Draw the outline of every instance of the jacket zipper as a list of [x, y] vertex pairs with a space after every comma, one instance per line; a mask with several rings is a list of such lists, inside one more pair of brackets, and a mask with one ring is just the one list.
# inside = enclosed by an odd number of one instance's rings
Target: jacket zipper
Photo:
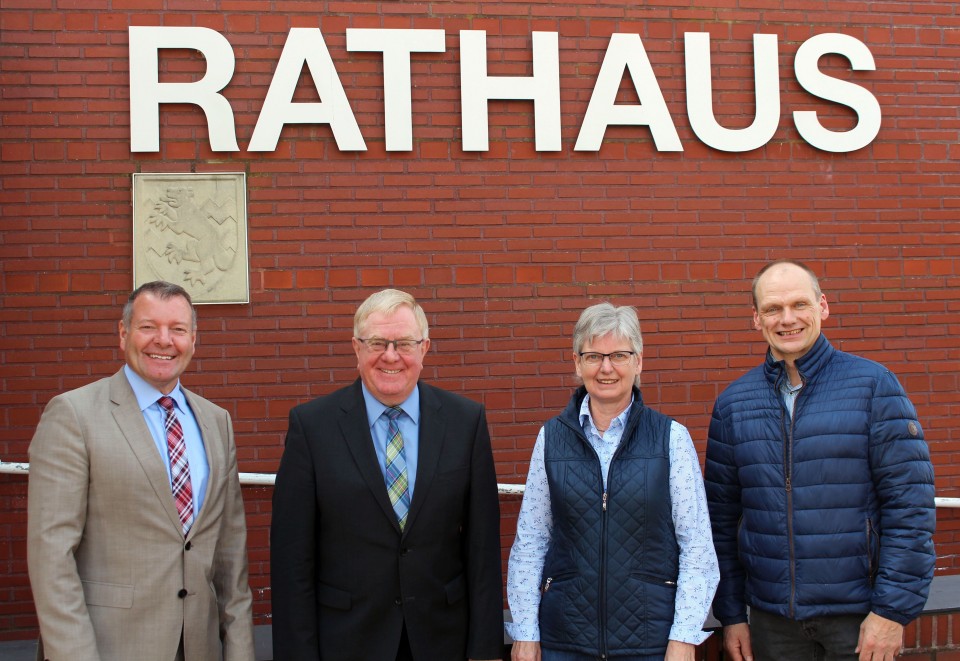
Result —
[[[608, 469], [608, 480], [606, 485], [603, 489], [601, 504], [601, 565], [599, 613], [601, 646], [599, 659], [604, 660], [609, 659], [606, 626], [607, 614], [606, 610], [607, 564], [607, 533], [609, 490], [611, 490], [612, 468], [624, 446], [624, 439], [630, 438], [634, 429], [634, 425], [626, 425], [623, 430], [620, 443], [612, 456]], [[594, 449], [594, 453], [597, 458], [597, 467], [600, 474], [601, 484], [603, 484], [603, 476], [598, 454]], [[588, 447], [593, 448], [588, 441]]]
[[[599, 633], [601, 643], [599, 659], [604, 660], [608, 659], [607, 638], [605, 629], [607, 616], [606, 611], [607, 530], [607, 517], [609, 490], [609, 482], [603, 489], [601, 503], [601, 538], [599, 602], [598, 607]], [[564, 421], [564, 423], [580, 437], [593, 452], [597, 460], [595, 465], [602, 485], [604, 481], [599, 455], [586, 438], [582, 429], [575, 427]], [[611, 459], [609, 467], [612, 467], [623, 447], [623, 439], [633, 432], [633, 425], [626, 425], [622, 433], [621, 440]], [[549, 589], [549, 578], [543, 590]]]
[[601, 532], [601, 543], [600, 592], [598, 613], [599, 617], [599, 629], [601, 644], [600, 655], [600, 659], [607, 659], [607, 647], [606, 624], [607, 615], [606, 611], [607, 551], [607, 513], [608, 491], [605, 487], [602, 495]]
[[[799, 398], [803, 393], [803, 387], [794, 399], [792, 415], [786, 408], [780, 396], [782, 415], [790, 415], [789, 429], [784, 450], [785, 469], [785, 488], [787, 504], [787, 527], [789, 552], [790, 582], [789, 615], [793, 619], [795, 610], [796, 588], [795, 543], [793, 525], [792, 476], [792, 460], [794, 437], [794, 421], [798, 413]], [[805, 381], [801, 375], [801, 379], [805, 386]]]
[[[623, 447], [623, 439], [627, 432], [626, 428], [620, 442], [612, 457], [608, 469], [608, 481], [603, 490], [601, 502], [601, 565], [599, 606], [598, 610], [599, 616], [601, 645], [599, 658], [603, 660], [608, 658], [608, 644], [606, 626], [607, 614], [606, 610], [607, 602], [607, 550], [608, 542], [607, 535], [609, 491], [611, 486], [610, 482], [613, 465], [621, 451]], [[597, 467], [600, 472], [601, 484], [603, 484], [602, 466], [600, 464], [598, 455]]]
[[553, 583], [576, 576], [576, 572], [562, 572], [553, 576], [547, 577], [544, 581], [543, 585], [541, 588], [541, 593], [545, 593], [549, 591]]

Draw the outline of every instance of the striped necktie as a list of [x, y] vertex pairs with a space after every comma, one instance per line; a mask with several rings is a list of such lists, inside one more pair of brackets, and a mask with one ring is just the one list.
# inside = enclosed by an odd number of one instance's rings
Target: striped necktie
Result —
[[186, 536], [194, 520], [192, 489], [185, 443], [182, 427], [174, 411], [174, 400], [168, 396], [163, 396], [157, 401], [165, 411], [165, 420], [164, 424], [171, 471], [171, 489], [178, 512], [184, 536]]
[[391, 503], [395, 511], [401, 531], [403, 530], [407, 519], [410, 501], [407, 470], [405, 458], [403, 438], [400, 432], [397, 420], [403, 412], [400, 407], [391, 407], [386, 409], [384, 413], [388, 418], [388, 429], [386, 451], [385, 480]]

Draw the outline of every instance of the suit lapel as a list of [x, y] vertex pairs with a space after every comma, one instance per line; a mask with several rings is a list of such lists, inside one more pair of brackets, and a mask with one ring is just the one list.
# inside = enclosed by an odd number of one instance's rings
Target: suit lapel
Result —
[[339, 427], [345, 443], [349, 450], [358, 469], [385, 515], [399, 533], [399, 525], [387, 492], [384, 477], [377, 458], [369, 426], [367, 414], [359, 379], [354, 384], [341, 405], [342, 414], [339, 421]]
[[431, 386], [424, 384], [418, 384], [420, 395], [420, 409], [418, 462], [414, 494], [407, 520], [407, 531], [411, 528], [429, 492], [430, 487], [435, 476], [444, 439], [446, 423], [441, 414], [441, 405]]
[[[194, 531], [200, 529], [204, 519], [204, 513], [210, 510], [213, 488], [222, 479], [226, 461], [223, 455], [219, 432], [216, 423], [208, 413], [207, 408], [200, 405], [195, 394], [181, 386], [200, 429], [205, 454], [208, 466], [208, 475], [205, 494], [203, 494], [203, 504], [197, 515], [196, 519], [188, 534], [189, 538]], [[194, 494], [194, 498], [198, 498], [198, 494]]]
[[171, 523], [179, 529], [180, 525], [179, 517], [172, 496], [164, 459], [160, 455], [145, 421], [134, 393], [122, 369], [111, 378], [109, 386], [113, 417], [121, 433], [141, 465], [148, 482], [153, 489], [162, 508], [170, 519]]

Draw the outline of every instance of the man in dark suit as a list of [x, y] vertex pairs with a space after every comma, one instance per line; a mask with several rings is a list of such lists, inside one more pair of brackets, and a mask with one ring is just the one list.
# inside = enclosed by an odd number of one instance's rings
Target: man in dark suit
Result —
[[361, 378], [349, 386], [291, 410], [285, 448], [276, 481], [271, 532], [271, 553], [274, 657], [280, 661], [400, 661], [454, 661], [500, 658], [503, 644], [499, 511], [495, 473], [484, 410], [480, 404], [417, 381], [430, 344], [426, 315], [411, 295], [395, 290], [384, 290], [369, 297], [355, 313], [353, 345]]

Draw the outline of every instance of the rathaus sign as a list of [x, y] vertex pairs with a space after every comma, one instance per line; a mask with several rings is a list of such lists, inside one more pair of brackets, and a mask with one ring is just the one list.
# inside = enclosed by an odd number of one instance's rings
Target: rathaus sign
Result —
[[[156, 153], [160, 148], [160, 104], [181, 103], [198, 105], [205, 114], [212, 151], [239, 152], [228, 86], [234, 74], [235, 56], [227, 37], [211, 29], [199, 27], [129, 27], [131, 151]], [[340, 151], [365, 151], [366, 143], [319, 28], [292, 28], [286, 40], [247, 149], [251, 152], [273, 152], [285, 124], [328, 124]], [[488, 101], [493, 100], [532, 100], [536, 151], [561, 151], [561, 92], [559, 33], [532, 32], [532, 76], [490, 76], [487, 72], [486, 32], [479, 30], [460, 30], [459, 44], [462, 150], [482, 153], [488, 149]], [[675, 152], [684, 150], [639, 34], [612, 33], [573, 147], [575, 151], [599, 151], [608, 125], [646, 127], [658, 151]], [[683, 34], [687, 115], [694, 134], [708, 147], [727, 152], [743, 152], [760, 148], [773, 138], [780, 121], [780, 77], [777, 35], [753, 34], [755, 100], [755, 117], [749, 126], [732, 130], [719, 125], [713, 113], [710, 43], [709, 33], [691, 32]], [[853, 71], [875, 70], [873, 55], [862, 41], [840, 33], [815, 35], [801, 44], [795, 56], [793, 76], [810, 95], [853, 110], [858, 119], [850, 130], [836, 131], [824, 128], [815, 111], [794, 111], [791, 118], [801, 138], [818, 150], [848, 153], [866, 146], [879, 134], [882, 113], [877, 99], [862, 86], [824, 74], [818, 66], [820, 57], [833, 53], [847, 58]], [[413, 150], [411, 61], [419, 53], [445, 53], [445, 31], [441, 29], [346, 29], [346, 51], [382, 53], [384, 75], [384, 129], [386, 150], [400, 152]], [[159, 52], [164, 49], [194, 49], [204, 56], [207, 68], [201, 80], [187, 83], [159, 82]], [[321, 102], [293, 102], [294, 91], [306, 65]], [[639, 104], [614, 103], [624, 77], [633, 82]]]

